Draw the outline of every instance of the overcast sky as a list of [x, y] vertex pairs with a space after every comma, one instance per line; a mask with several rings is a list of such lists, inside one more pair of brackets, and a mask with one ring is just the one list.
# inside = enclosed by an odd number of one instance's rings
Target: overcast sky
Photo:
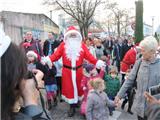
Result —
[[[7, 11], [23, 12], [32, 13], [43, 13], [49, 16], [49, 8], [45, 6], [42, 5], [43, 0], [0, 0], [0, 11], [4, 10]], [[155, 30], [159, 24], [160, 26], [160, 0], [143, 0], [144, 2], [144, 21], [148, 24], [152, 25], [152, 16], [154, 16], [154, 22]], [[122, 8], [126, 8], [135, 7], [135, 0], [116, 0], [120, 5]], [[58, 18], [57, 14], [54, 14], [53, 17], [53, 21], [55, 21], [58, 25]]]

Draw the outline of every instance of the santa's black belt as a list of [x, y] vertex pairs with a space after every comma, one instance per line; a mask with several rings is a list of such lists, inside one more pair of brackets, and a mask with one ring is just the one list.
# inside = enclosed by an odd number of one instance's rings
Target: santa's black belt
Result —
[[64, 67], [72, 70], [76, 70], [80, 68], [81, 67], [83, 66], [81, 65], [80, 65], [76, 67], [72, 67], [65, 65], [62, 66]]

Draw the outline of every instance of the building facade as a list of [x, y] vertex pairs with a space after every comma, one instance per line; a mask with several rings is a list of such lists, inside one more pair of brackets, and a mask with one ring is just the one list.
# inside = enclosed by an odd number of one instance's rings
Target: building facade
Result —
[[21, 43], [23, 40], [24, 36], [27, 31], [32, 31], [34, 39], [43, 40], [47, 38], [47, 33], [50, 32], [54, 32], [55, 34], [59, 34], [59, 29], [58, 25], [57, 25], [49, 18], [46, 15], [42, 14], [37, 14], [25, 13], [17, 12], [4, 11], [0, 12], [0, 18], [1, 28], [3, 28], [6, 34], [11, 37], [12, 41], [13, 41], [17, 44]]

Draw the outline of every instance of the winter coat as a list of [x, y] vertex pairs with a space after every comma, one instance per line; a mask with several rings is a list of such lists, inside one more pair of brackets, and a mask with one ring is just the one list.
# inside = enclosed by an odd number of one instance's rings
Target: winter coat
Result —
[[22, 47], [24, 48], [26, 53], [31, 50], [35, 52], [38, 56], [38, 58], [39, 60], [42, 55], [43, 57], [43, 52], [40, 44], [39, 41], [31, 39], [33, 40], [31, 42], [27, 42], [25, 39], [25, 41], [21, 43]]
[[101, 92], [101, 93], [97, 91], [93, 90], [91, 90], [88, 95], [87, 103], [86, 116], [87, 120], [108, 120], [109, 118], [109, 111], [108, 106], [114, 107], [112, 106], [114, 106], [114, 102], [110, 100], [109, 99], [106, 93], [105, 92]]
[[121, 98], [124, 97], [125, 94], [128, 89], [131, 88], [134, 82], [136, 75], [137, 70], [140, 63], [140, 65], [139, 70], [137, 74], [137, 80], [136, 78], [137, 84], [137, 89], [135, 97], [132, 108], [132, 111], [139, 116], [143, 117], [146, 116], [145, 113], [145, 111], [148, 105], [146, 102], [146, 99], [144, 97], [144, 92], [147, 91], [148, 91], [149, 87], [156, 85], [160, 83], [160, 73], [159, 75], [160, 67], [160, 59], [156, 58], [156, 59], [151, 61], [150, 63], [146, 61], [142, 60], [137, 60], [127, 79], [124, 83], [117, 95], [118, 96]]
[[121, 68], [120, 66], [121, 70], [121, 73], [125, 74], [129, 68], [130, 70], [131, 68], [134, 64], [136, 60], [136, 55], [137, 53], [135, 48], [131, 48], [126, 54], [121, 62]]
[[45, 83], [45, 85], [49, 85], [56, 84], [56, 75], [57, 71], [55, 66], [52, 66], [51, 70], [47, 65], [46, 67], [47, 71], [46, 71], [44, 79]]
[[121, 61], [122, 61], [125, 55], [129, 49], [132, 49], [130, 48], [134, 46], [132, 45], [124, 44], [123, 42], [122, 46], [121, 50], [122, 48], [121, 53]]
[[101, 46], [97, 46], [95, 47], [96, 57], [98, 59], [100, 59], [102, 55], [103, 57], [104, 53], [104, 48], [102, 44]]
[[84, 74], [81, 82], [81, 86], [83, 90], [83, 87], [87, 88], [84, 90], [84, 94], [83, 101], [86, 101], [87, 100], [88, 90], [89, 92], [88, 84], [89, 80], [92, 80], [96, 78], [103, 78], [104, 76], [104, 71], [102, 70], [100, 70], [100, 73], [95, 76], [90, 76], [86, 74], [85, 76]]
[[107, 75], [107, 73], [104, 78], [106, 87], [105, 91], [109, 97], [110, 96], [115, 97], [118, 92], [120, 88], [120, 82], [118, 76], [114, 78], [111, 77], [111, 75]]
[[[44, 55], [47, 56], [48, 56], [49, 51], [49, 47], [50, 43], [49, 40], [47, 40], [44, 42], [43, 51]], [[59, 46], [59, 42], [56, 40], [52, 42], [54, 43], [51, 44], [52, 53], [53, 52], [55, 51], [53, 50]]]

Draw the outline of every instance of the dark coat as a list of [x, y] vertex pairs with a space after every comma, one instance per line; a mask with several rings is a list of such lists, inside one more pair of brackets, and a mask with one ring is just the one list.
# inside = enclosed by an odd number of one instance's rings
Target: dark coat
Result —
[[[50, 44], [49, 40], [47, 40], [44, 42], [43, 51], [44, 55], [47, 56], [48, 56], [49, 48], [49, 44]], [[51, 47], [52, 45], [52, 52], [54, 52], [54, 49], [58, 47], [60, 43], [56, 40], [52, 43]]]
[[38, 54], [39, 59], [41, 55], [42, 56], [43, 56], [43, 52], [40, 44], [39, 41], [31, 39], [33, 40], [31, 41], [30, 44], [25, 44], [28, 43], [30, 42], [27, 42], [26, 40], [23, 42], [21, 44], [25, 50], [26, 53], [31, 50]]
[[44, 77], [45, 85], [49, 85], [56, 84], [56, 77], [57, 71], [55, 66], [53, 66], [50, 70], [48, 66], [45, 66], [46, 68], [45, 76]]

